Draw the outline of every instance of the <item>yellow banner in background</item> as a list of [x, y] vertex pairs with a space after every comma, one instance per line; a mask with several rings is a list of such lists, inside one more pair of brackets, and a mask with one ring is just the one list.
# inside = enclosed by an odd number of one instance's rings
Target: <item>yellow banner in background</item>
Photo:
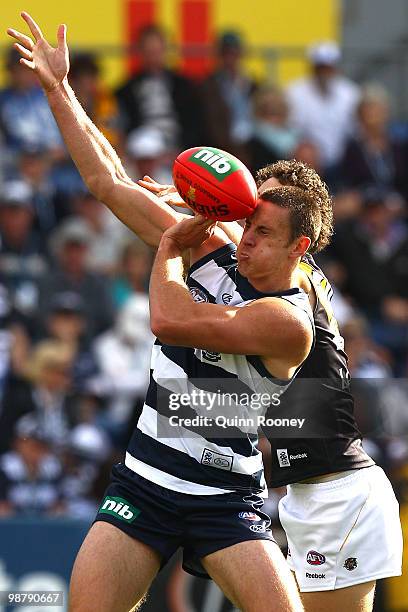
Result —
[[[209, 0], [212, 30], [215, 34], [229, 28], [239, 31], [247, 45], [256, 50], [276, 47], [280, 49], [305, 47], [319, 40], [338, 40], [340, 28], [340, 12], [338, 0], [237, 0]], [[82, 2], [59, 3], [48, 0], [25, 0], [20, 7], [17, 2], [3, 2], [0, 11], [2, 30], [0, 45], [3, 50], [9, 42], [5, 32], [6, 26], [27, 29], [19, 16], [20, 8], [29, 11], [39, 23], [50, 42], [54, 43], [57, 25], [62, 22], [68, 24], [68, 40], [71, 48], [89, 49], [93, 47], [102, 48], [101, 67], [105, 78], [109, 84], [117, 84], [126, 74], [126, 64], [120, 50], [121, 45], [127, 44], [126, 33], [127, 0], [89, 0]], [[299, 57], [284, 57], [276, 62], [272, 59], [268, 62], [264, 56], [252, 56], [246, 60], [247, 69], [258, 78], [270, 77], [279, 82], [284, 82], [304, 74], [305, 62]], [[154, 0], [157, 17], [174, 43], [179, 44], [183, 43], [180, 25], [180, 13], [183, 0]], [[4, 83], [3, 61], [1, 63], [0, 82]]]
[[[338, 41], [340, 29], [340, 17], [339, 4], [337, 0], [254, 0], [217, 0], [214, 6], [214, 18], [217, 30], [230, 29], [236, 29], [241, 32], [246, 43], [253, 48], [261, 48], [275, 47], [284, 49], [292, 47], [296, 48], [309, 46], [317, 41], [326, 40]], [[268, 62], [255, 58], [248, 61], [248, 66], [253, 74], [261, 78], [274, 78], [281, 83], [300, 76], [305, 73], [306, 63], [300, 58], [278, 60], [276, 66], [276, 74], [268, 74]], [[271, 61], [269, 66], [274, 65]]]
[[[28, 34], [28, 28], [20, 16], [21, 9], [29, 12], [41, 27], [44, 34], [51, 44], [55, 44], [58, 24], [63, 23], [67, 24], [68, 30], [68, 43], [71, 49], [79, 48], [84, 49], [90, 49], [94, 47], [122, 45], [123, 41], [122, 25], [123, 21], [122, 8], [123, 0], [109, 0], [101, 1], [93, 0], [62, 2], [47, 0], [14, 0], [10, 2], [3, 0], [0, 9], [0, 22], [1, 26], [0, 43], [3, 51], [11, 40], [7, 35], [5, 31], [7, 27], [13, 27]], [[118, 81], [124, 73], [124, 61], [120, 55], [110, 54], [104, 54], [101, 58], [101, 67], [104, 76], [110, 83]], [[0, 79], [4, 83], [4, 61], [1, 61], [1, 68]]]

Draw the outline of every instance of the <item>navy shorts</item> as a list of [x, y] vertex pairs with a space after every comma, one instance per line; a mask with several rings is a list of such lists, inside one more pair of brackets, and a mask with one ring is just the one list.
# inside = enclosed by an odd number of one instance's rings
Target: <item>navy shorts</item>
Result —
[[160, 554], [163, 567], [180, 546], [184, 549], [183, 566], [185, 570], [194, 575], [208, 577], [199, 560], [209, 554], [241, 542], [252, 540], [274, 540], [270, 528], [270, 518], [260, 510], [263, 504], [263, 498], [248, 491], [240, 493], [229, 493], [218, 495], [191, 495], [169, 490], [147, 480], [120, 463], [112, 467], [112, 479], [94, 521], [104, 521], [112, 524], [134, 538], [148, 545]]

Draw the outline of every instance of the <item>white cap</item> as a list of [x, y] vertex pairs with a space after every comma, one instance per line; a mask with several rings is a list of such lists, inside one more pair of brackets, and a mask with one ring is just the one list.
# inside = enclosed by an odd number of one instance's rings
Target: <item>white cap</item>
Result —
[[22, 180], [13, 180], [4, 183], [1, 187], [0, 194], [0, 201], [2, 205], [14, 206], [26, 208], [32, 208], [32, 200], [33, 194], [30, 185], [26, 182]]
[[99, 461], [103, 461], [107, 459], [111, 451], [111, 446], [109, 440], [103, 430], [91, 424], [83, 423], [78, 425], [70, 432], [69, 439], [69, 447], [75, 452], [91, 460]]
[[74, 243], [86, 245], [89, 245], [93, 238], [93, 233], [88, 224], [84, 220], [79, 217], [67, 217], [57, 228], [53, 233], [50, 240], [50, 245], [54, 253], [59, 253], [64, 246], [69, 243]]
[[136, 159], [153, 159], [158, 157], [164, 153], [166, 149], [164, 138], [161, 132], [156, 127], [145, 126], [134, 130], [130, 133], [127, 144], [129, 154]]
[[341, 55], [339, 46], [334, 42], [330, 41], [326, 41], [317, 43], [309, 49], [308, 56], [311, 62], [315, 65], [324, 65], [331, 66], [335, 65], [340, 61]]
[[120, 337], [135, 344], [147, 340], [151, 338], [149, 322], [149, 301], [148, 297], [142, 294], [134, 294], [127, 300], [119, 312], [117, 317], [116, 326], [116, 330]]

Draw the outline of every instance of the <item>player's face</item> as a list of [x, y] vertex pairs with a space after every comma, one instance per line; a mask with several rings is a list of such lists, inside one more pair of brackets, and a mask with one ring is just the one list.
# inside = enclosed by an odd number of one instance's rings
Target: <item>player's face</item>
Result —
[[291, 238], [290, 217], [290, 210], [280, 207], [270, 202], [260, 200], [253, 215], [247, 218], [243, 235], [237, 251], [238, 268], [241, 274], [251, 281], [264, 279], [266, 282], [272, 271], [276, 276], [280, 275], [280, 270], [283, 274], [286, 269], [290, 270], [291, 261], [289, 257], [293, 247]]

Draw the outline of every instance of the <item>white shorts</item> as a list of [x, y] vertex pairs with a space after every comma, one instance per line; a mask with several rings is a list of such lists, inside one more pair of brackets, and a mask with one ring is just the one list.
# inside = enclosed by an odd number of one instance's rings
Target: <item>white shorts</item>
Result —
[[321, 591], [338, 589], [382, 578], [402, 575], [402, 533], [399, 515], [399, 506], [388, 478], [380, 467], [372, 466], [354, 472], [336, 480], [310, 484], [295, 484], [287, 486], [287, 495], [279, 501], [279, 516], [286, 533], [289, 547], [288, 562], [295, 575], [301, 592]]

